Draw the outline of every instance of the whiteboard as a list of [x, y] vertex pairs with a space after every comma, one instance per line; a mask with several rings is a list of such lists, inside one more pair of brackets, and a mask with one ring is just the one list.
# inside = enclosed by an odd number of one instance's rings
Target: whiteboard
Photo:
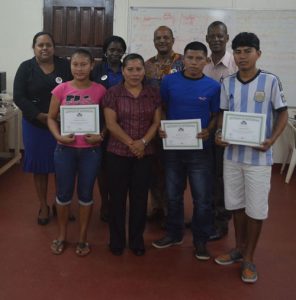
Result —
[[153, 43], [153, 35], [156, 28], [161, 25], [166, 25], [172, 29], [175, 37], [174, 51], [182, 53], [186, 44], [192, 41], [197, 40], [206, 44], [205, 37], [208, 25], [214, 21], [219, 20], [223, 22], [227, 25], [230, 38], [228, 45], [230, 51], [231, 41], [236, 34], [243, 31], [247, 31], [256, 33], [260, 39], [261, 45], [262, 55], [258, 62], [258, 67], [262, 69], [276, 74], [280, 79], [283, 85], [284, 92], [289, 106], [296, 106], [296, 10], [287, 11], [257, 10], [205, 9], [193, 8], [160, 8], [130, 7], [129, 16], [128, 53], [135, 52], [141, 54], [145, 60], [157, 53]]

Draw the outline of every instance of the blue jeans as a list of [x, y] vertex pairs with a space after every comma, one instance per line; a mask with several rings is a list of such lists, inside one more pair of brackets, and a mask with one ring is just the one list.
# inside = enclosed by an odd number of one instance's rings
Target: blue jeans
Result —
[[80, 205], [91, 205], [93, 202], [93, 188], [101, 161], [101, 151], [100, 147], [78, 148], [70, 147], [58, 144], [55, 150], [54, 159], [56, 173], [57, 189], [57, 202], [62, 205], [70, 204], [74, 191], [76, 179], [77, 176], [77, 192]]
[[165, 151], [166, 188], [168, 201], [167, 235], [176, 240], [180, 240], [183, 238], [184, 222], [184, 208], [183, 197], [187, 178], [188, 176], [193, 202], [192, 230], [193, 236], [193, 242], [196, 247], [200, 243], [206, 243], [211, 232], [213, 219], [212, 210], [212, 161], [213, 163], [211, 149], [203, 150], [171, 150]]

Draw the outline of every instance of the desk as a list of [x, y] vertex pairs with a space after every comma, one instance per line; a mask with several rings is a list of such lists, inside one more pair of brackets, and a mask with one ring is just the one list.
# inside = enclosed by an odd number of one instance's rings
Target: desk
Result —
[[0, 158], [4, 158], [7, 159], [7, 163], [6, 161], [3, 166], [0, 167], [0, 175], [2, 174], [8, 169], [15, 164], [19, 162], [22, 156], [20, 152], [20, 127], [19, 114], [19, 110], [16, 106], [15, 108], [4, 115], [0, 115], [0, 122], [7, 122], [10, 120], [14, 120], [14, 126], [16, 133], [14, 136], [15, 141], [14, 146], [14, 152], [0, 152]]

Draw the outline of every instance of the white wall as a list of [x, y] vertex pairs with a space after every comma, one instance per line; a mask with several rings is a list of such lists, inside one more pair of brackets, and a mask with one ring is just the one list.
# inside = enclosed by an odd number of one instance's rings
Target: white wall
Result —
[[[43, 0], [2, 0], [0, 4], [0, 71], [7, 71], [7, 91], [12, 94], [13, 79], [17, 68], [21, 61], [29, 58], [33, 55], [31, 47], [32, 39], [34, 34], [42, 29], [43, 25]], [[296, 9], [296, 0], [284, 0], [280, 1], [276, 0], [223, 0], [182, 0], [115, 0], [114, 23], [114, 33], [123, 37], [128, 41], [128, 17], [129, 7], [133, 6], [150, 7], [164, 7], [168, 6], [175, 7], [188, 7], [211, 8], [246, 9], [273, 9], [277, 10]]]
[[[0, 7], [0, 71], [7, 71], [7, 92], [12, 94], [13, 80], [17, 68], [22, 61], [29, 58], [33, 55], [31, 47], [32, 39], [35, 33], [43, 29], [43, 0], [1, 0]], [[130, 6], [153, 7], [187, 7], [206, 8], [249, 9], [264, 9], [285, 10], [296, 9], [296, 0], [247, 0], [186, 0], [115, 0], [114, 23], [114, 34], [120, 35], [128, 41], [128, 15]], [[275, 162], [281, 162], [282, 152], [281, 146], [276, 145]]]
[[21, 62], [26, 59], [28, 59], [33, 56], [32, 47], [32, 40], [35, 33], [42, 30], [43, 26], [43, 0], [9, 0], [3, 1], [0, 2], [0, 71], [7, 71], [7, 91], [12, 94], [13, 82], [16, 70]]

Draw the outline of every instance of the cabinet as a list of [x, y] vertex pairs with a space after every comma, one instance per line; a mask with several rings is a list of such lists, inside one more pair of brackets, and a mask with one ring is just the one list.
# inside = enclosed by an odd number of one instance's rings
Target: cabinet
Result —
[[12, 120], [14, 124], [15, 133], [14, 136], [14, 149], [11, 153], [10, 151], [0, 152], [0, 158], [4, 158], [4, 162], [5, 163], [0, 166], [0, 175], [2, 174], [12, 166], [17, 163], [19, 163], [22, 156], [20, 152], [20, 126], [19, 109], [15, 106], [14, 109], [10, 111], [3, 115], [0, 115], [0, 123], [5, 122]]

